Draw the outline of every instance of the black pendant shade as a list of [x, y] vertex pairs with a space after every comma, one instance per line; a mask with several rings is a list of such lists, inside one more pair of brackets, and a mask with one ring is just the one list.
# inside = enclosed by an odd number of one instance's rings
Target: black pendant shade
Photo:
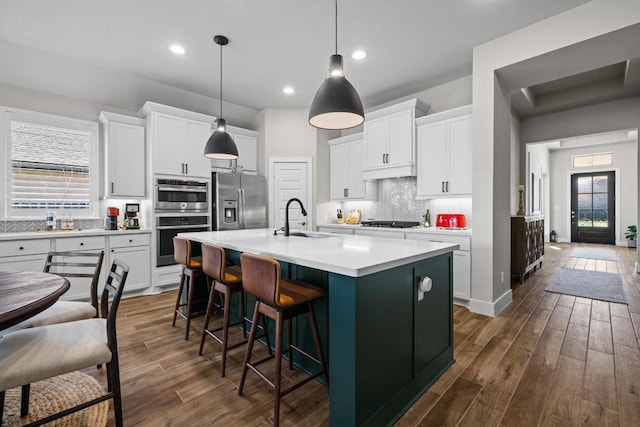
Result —
[[358, 93], [352, 84], [344, 77], [342, 56], [337, 53], [337, 0], [335, 4], [335, 54], [330, 57], [330, 75], [325, 80], [317, 91], [310, 108], [309, 117], [309, 123], [316, 128], [338, 130], [351, 128], [364, 123], [364, 109]]
[[205, 157], [216, 159], [229, 160], [238, 159], [238, 152], [237, 147], [233, 139], [226, 131], [225, 120], [221, 118], [217, 120], [216, 131], [212, 134], [206, 143], [204, 153]]
[[[350, 82], [345, 78], [343, 74], [337, 74], [326, 78], [316, 93], [310, 108], [309, 119], [309, 123], [315, 127], [325, 129], [345, 129], [357, 126], [364, 122], [364, 111], [362, 103], [356, 90]], [[341, 55], [332, 55], [332, 65], [334, 62], [333, 57]]]
[[[226, 131], [226, 120], [220, 117], [216, 121], [216, 130], [210, 137], [205, 145], [204, 156], [208, 158], [226, 160], [238, 159], [238, 152], [237, 147], [232, 137]], [[222, 46], [228, 45], [228, 40], [225, 36], [217, 35], [213, 37], [214, 42], [220, 46], [220, 116], [222, 116]]]

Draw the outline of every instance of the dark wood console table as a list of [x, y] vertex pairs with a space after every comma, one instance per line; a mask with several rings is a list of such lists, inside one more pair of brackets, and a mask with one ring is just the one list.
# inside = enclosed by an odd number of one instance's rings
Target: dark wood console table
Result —
[[544, 216], [511, 216], [511, 271], [512, 275], [518, 275], [520, 279], [520, 283], [523, 283], [525, 276], [541, 268], [544, 257]]

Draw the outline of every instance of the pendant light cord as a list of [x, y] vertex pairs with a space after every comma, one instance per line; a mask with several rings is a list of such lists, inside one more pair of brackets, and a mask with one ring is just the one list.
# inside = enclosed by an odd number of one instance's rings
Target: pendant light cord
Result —
[[338, 17], [338, 4], [337, 0], [335, 0], [335, 53], [337, 56], [338, 52], [338, 21], [337, 23]]
[[223, 116], [222, 111], [222, 44], [220, 44], [220, 117], [222, 117]]

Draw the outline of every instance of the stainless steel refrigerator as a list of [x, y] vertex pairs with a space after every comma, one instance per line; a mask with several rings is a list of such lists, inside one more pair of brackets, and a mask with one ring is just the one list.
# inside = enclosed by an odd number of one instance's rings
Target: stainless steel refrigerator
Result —
[[267, 228], [267, 214], [266, 183], [265, 178], [261, 176], [240, 174], [222, 173], [214, 172], [212, 176], [212, 227], [214, 231], [259, 228]]

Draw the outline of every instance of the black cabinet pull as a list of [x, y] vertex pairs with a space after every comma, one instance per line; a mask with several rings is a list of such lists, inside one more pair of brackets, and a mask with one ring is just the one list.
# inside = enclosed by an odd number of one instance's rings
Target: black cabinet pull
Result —
[[188, 163], [185, 163], [185, 174], [189, 175], [188, 174]]
[[131, 243], [134, 241], [131, 239], [129, 239], [129, 242]]
[[24, 248], [25, 247], [21, 246], [20, 245], [19, 250], [24, 250]]
[[83, 246], [85, 244], [82, 242], [81, 241], [80, 246]]
[[111, 192], [113, 195], [114, 191], [114, 182], [111, 182]]
[[444, 192], [444, 181], [442, 181], [441, 184], [441, 192], [445, 193]]

